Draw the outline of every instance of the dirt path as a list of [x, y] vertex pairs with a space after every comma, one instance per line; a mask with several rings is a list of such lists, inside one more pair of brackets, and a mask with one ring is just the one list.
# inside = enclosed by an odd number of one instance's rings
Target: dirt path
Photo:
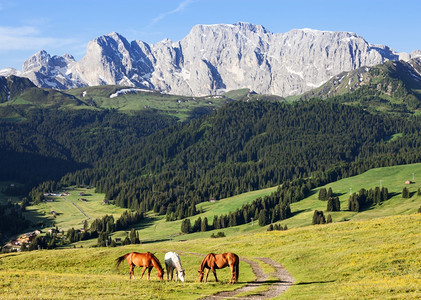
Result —
[[[257, 259], [273, 267], [276, 270], [270, 274], [266, 274], [257, 262], [244, 258], [240, 258], [240, 260], [250, 265], [256, 277], [255, 281], [247, 283], [246, 285], [232, 291], [223, 291], [200, 299], [208, 300], [215, 299], [227, 299], [231, 298], [240, 299], [269, 299], [280, 295], [288, 289], [295, 281], [288, 271], [281, 265], [270, 258], [262, 257]], [[236, 297], [239, 293], [250, 292], [264, 284], [270, 287], [266, 291], [256, 292], [256, 294], [244, 297]], [[190, 252], [185, 252], [191, 254], [205, 256], [202, 254]], [[268, 280], [269, 275], [277, 279]]]
[[88, 221], [90, 218], [87, 214], [86, 216], [86, 214], [76, 203], [72, 202], [73, 205], [87, 218]]

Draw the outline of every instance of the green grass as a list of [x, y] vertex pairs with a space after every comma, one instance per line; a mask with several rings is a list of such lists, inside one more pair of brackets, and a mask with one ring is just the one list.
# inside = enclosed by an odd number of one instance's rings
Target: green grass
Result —
[[[312, 195], [299, 202], [291, 204], [291, 209], [294, 215], [293, 217], [280, 223], [285, 224], [290, 228], [293, 227], [306, 226], [311, 224], [314, 210], [323, 210], [325, 215], [330, 214], [334, 222], [349, 220], [359, 220], [390, 216], [401, 214], [412, 214], [416, 212], [421, 205], [421, 196], [418, 196], [416, 192], [421, 185], [421, 181], [417, 181], [417, 176], [421, 177], [421, 164], [413, 164], [409, 165], [405, 165], [372, 169], [362, 174], [334, 182], [318, 188], [313, 191]], [[378, 205], [373, 206], [359, 213], [348, 211], [348, 199], [351, 191], [356, 193], [362, 188], [368, 189], [380, 186], [380, 180], [383, 187], [387, 188], [392, 197], [388, 200]], [[327, 202], [318, 200], [318, 191], [323, 187], [327, 189], [330, 187], [334, 193], [338, 195], [341, 203], [341, 212], [326, 212]], [[402, 198], [402, 191], [404, 187], [408, 188], [412, 197], [407, 199]], [[415, 178], [414, 183], [409, 185], [405, 184], [405, 180], [412, 180], [413, 172]]]
[[[148, 214], [154, 220], [146, 224], [142, 223], [134, 228], [139, 231], [140, 241], [147, 242], [172, 239], [176, 241], [183, 240], [191, 240], [201, 238], [208, 238], [214, 231], [200, 232], [192, 234], [180, 234], [182, 220], [170, 222], [165, 222], [165, 216], [158, 216], [155, 214]], [[255, 199], [271, 193], [276, 190], [276, 187], [251, 192], [231, 197], [214, 202], [207, 202], [198, 204], [198, 210], [202, 209], [204, 212], [191, 218], [192, 225], [196, 219], [200, 217], [202, 218], [207, 217], [210, 225], [212, 223], [214, 215], [226, 214], [230, 211], [234, 211], [245, 203], [249, 203]], [[215, 230], [224, 232], [227, 235], [233, 235], [246, 232], [263, 230], [255, 221], [254, 226], [249, 225], [238, 226], [230, 228]], [[127, 231], [125, 232], [117, 232], [112, 236], [116, 237], [125, 238], [128, 233]]]
[[[53, 199], [55, 202], [43, 202], [40, 204], [28, 207], [24, 216], [33, 222], [37, 222], [41, 220], [42, 216], [50, 222], [54, 222], [59, 229], [67, 230], [73, 227], [74, 229], [82, 228], [82, 222], [87, 219], [89, 224], [97, 218], [100, 218], [106, 215], [113, 215], [116, 220], [126, 209], [121, 208], [113, 205], [108, 205], [103, 203], [104, 198], [104, 194], [94, 193], [94, 189], [78, 188], [70, 188], [66, 190], [71, 194], [68, 196], [47, 196], [46, 199]], [[51, 213], [53, 210], [56, 214], [55, 215]], [[83, 198], [86, 202], [79, 200]], [[81, 196], [82, 191], [85, 195]]]
[[[183, 267], [186, 272], [186, 283], [166, 281], [158, 281], [155, 268], [151, 273], [151, 281], [146, 281], [147, 273], [140, 280], [141, 268], [135, 268], [135, 279], [129, 280], [129, 268], [125, 260], [121, 265], [118, 272], [115, 268], [115, 259], [123, 254], [134, 251], [141, 252], [152, 251], [150, 247], [141, 245], [116, 248], [106, 248], [72, 249], [48, 251], [35, 251], [27, 253], [0, 255], [0, 276], [1, 280], [0, 299], [49, 299], [54, 298], [67, 299], [82, 298], [97, 299], [105, 297], [110, 298], [137, 299], [141, 298], [152, 299], [170, 299], [174, 297], [185, 299], [198, 298], [218, 291], [233, 289], [238, 286], [227, 285], [231, 275], [228, 268], [217, 271], [220, 282], [216, 283], [212, 275], [206, 284], [197, 282], [197, 270], [204, 255], [195, 255], [179, 251]], [[242, 285], [246, 282], [254, 280], [255, 276], [247, 264], [240, 262]], [[153, 249], [164, 268], [164, 255], [167, 250], [177, 245], [167, 243], [163, 243]]]
[[[421, 262], [418, 257], [421, 252], [421, 239], [419, 239], [419, 229], [421, 225], [421, 214], [397, 216], [360, 221], [354, 221], [296, 228], [285, 231], [264, 232], [217, 239], [204, 239], [200, 241], [169, 242], [112, 248], [84, 248], [5, 254], [0, 254], [0, 299], [20, 299], [83, 298], [96, 299], [106, 297], [110, 299], [122, 298], [171, 299], [195, 299], [224, 290], [236, 288], [228, 284], [229, 278], [229, 269], [217, 270], [222, 283], [215, 283], [210, 275], [208, 284], [197, 283], [197, 271], [202, 257], [187, 253], [185, 251], [205, 254], [211, 252], [219, 253], [229, 251], [237, 253], [242, 258], [269, 257], [285, 266], [297, 282], [280, 298], [285, 299], [415, 299], [421, 297]], [[186, 270], [187, 282], [183, 283], [167, 282], [159, 282], [153, 269], [150, 281], [138, 277], [134, 280], [128, 280], [128, 265], [122, 265], [119, 274], [114, 270], [114, 258], [134, 250], [139, 252], [150, 251], [156, 252], [162, 263], [164, 253], [169, 250], [176, 251], [180, 254], [183, 266]], [[254, 276], [246, 263], [240, 263], [240, 280], [241, 284], [255, 280]], [[270, 272], [270, 268], [265, 267], [266, 272]]]
[[[420, 184], [417, 180], [421, 173], [421, 164], [407, 165], [373, 169], [362, 174], [325, 185], [339, 195], [342, 211], [331, 213], [334, 223], [325, 225], [310, 226], [314, 209], [326, 211], [326, 201], [317, 200], [319, 188], [314, 190], [312, 195], [301, 201], [290, 205], [294, 216], [279, 223], [288, 226], [289, 230], [267, 232], [265, 227], [249, 224], [223, 229], [227, 237], [214, 239], [209, 236], [217, 231], [179, 235], [181, 221], [166, 222], [162, 216], [151, 215], [150, 221], [137, 226], [142, 244], [115, 248], [85, 248], [96, 244], [95, 240], [76, 243], [76, 249], [68, 249], [5, 254], [0, 255], [0, 298], [11, 299], [89, 298], [96, 299], [105, 297], [109, 298], [184, 299], [198, 298], [235, 287], [226, 284], [229, 280], [229, 271], [225, 269], [217, 272], [223, 283], [215, 283], [210, 275], [211, 282], [204, 284], [197, 283], [197, 269], [202, 257], [188, 253], [193, 252], [205, 254], [211, 252], [219, 253], [231, 251], [247, 258], [268, 257], [284, 265], [297, 281], [281, 298], [296, 299], [318, 299], [322, 298], [345, 299], [408, 299], [421, 297], [421, 241], [419, 234], [421, 215], [416, 213], [421, 204], [421, 198], [416, 192]], [[162, 263], [165, 251], [175, 251], [181, 253], [183, 265], [186, 269], [188, 282], [184, 284], [171, 282], [159, 282], [156, 278], [156, 272], [152, 271], [152, 280], [148, 282], [144, 279], [128, 280], [128, 267], [124, 264], [118, 274], [114, 269], [114, 258], [133, 250], [156, 252]], [[71, 203], [75, 201], [89, 215], [100, 217], [106, 214], [123, 212], [110, 211], [116, 207], [102, 204], [103, 195], [84, 189], [72, 189], [66, 198], [44, 204], [36, 208], [37, 214], [48, 213], [51, 208], [63, 213], [54, 220], [63, 227], [80, 224], [85, 217]], [[347, 202], [350, 191], [357, 192], [362, 188], [369, 189], [381, 184], [394, 196], [388, 200], [359, 213], [347, 211]], [[204, 213], [193, 218], [208, 216], [208, 220], [216, 214], [225, 213], [273, 191], [275, 187], [212, 202], [201, 203], [199, 207]], [[242, 284], [253, 280], [254, 276], [247, 264], [242, 263], [240, 277]], [[401, 193], [404, 187], [410, 188], [411, 198], [403, 200]], [[268, 289], [265, 284], [249, 294]], [[271, 267], [261, 264], [267, 274], [271, 273]], [[126, 232], [116, 232], [114, 236], [125, 237]], [[408, 179], [416, 183], [409, 185], [404, 184]], [[85, 202], [76, 200], [83, 197], [89, 201]], [[86, 192], [86, 196], [79, 196], [80, 191]]]
[[[416, 212], [421, 205], [421, 198], [416, 192], [420, 184], [416, 181], [417, 176], [421, 176], [421, 164], [414, 164], [374, 169], [359, 175], [328, 184], [325, 188], [331, 187], [334, 193], [338, 195], [341, 203], [341, 212], [326, 212], [327, 202], [318, 200], [318, 192], [321, 187], [314, 190], [310, 196], [299, 202], [290, 204], [293, 216], [289, 219], [278, 222], [289, 228], [300, 227], [311, 225], [314, 210], [322, 210], [326, 214], [331, 214], [334, 223], [349, 220], [359, 220], [390, 216], [400, 214], [411, 214]], [[93, 190], [79, 189], [70, 189], [70, 196], [57, 198], [55, 202], [46, 202], [36, 206], [28, 207], [27, 217], [35, 223], [47, 218], [50, 222], [54, 221], [57, 227], [65, 229], [82, 227], [82, 222], [86, 218], [76, 207], [73, 203], [80, 207], [90, 218], [88, 223], [109, 213], [117, 218], [126, 210], [115, 206], [103, 204], [104, 194], [95, 194]], [[185, 234], [180, 233], [182, 220], [170, 222], [165, 222], [165, 216], [149, 213], [146, 221], [133, 227], [139, 231], [140, 240], [145, 243], [168, 240], [176, 241], [209, 238], [211, 234], [221, 231], [228, 236], [265, 231], [267, 228], [258, 226], [256, 222], [243, 225], [210, 231]], [[255, 199], [272, 193], [277, 187], [247, 193], [213, 202], [206, 202], [198, 204], [197, 209], [204, 212], [190, 218], [192, 225], [198, 217], [207, 217], [210, 225], [213, 221], [214, 215], [226, 214], [230, 211], [234, 211], [245, 203], [249, 203]], [[348, 211], [348, 201], [350, 190], [357, 193], [361, 188], [370, 189], [380, 185], [382, 179], [382, 186], [387, 187], [392, 197], [380, 205], [373, 206], [359, 213]], [[402, 198], [401, 193], [404, 187], [410, 188], [411, 198], [406, 199]], [[119, 237], [124, 239], [128, 234], [130, 230], [114, 232], [113, 238]], [[78, 246], [92, 246], [96, 244], [96, 240], [77, 242]], [[415, 184], [405, 185], [405, 181], [411, 179], [414, 172]], [[85, 192], [88, 196], [78, 196], [81, 191]], [[88, 202], [81, 202], [78, 198], [86, 198]], [[59, 213], [56, 217], [52, 216], [51, 211]]]
[[[164, 94], [154, 91], [123, 94], [110, 99], [110, 95], [121, 89], [126, 89], [129, 87], [113, 86], [97, 86], [95, 87], [87, 87], [68, 90], [65, 92], [76, 97], [88, 105], [93, 105], [98, 108], [105, 109], [116, 109], [122, 112], [129, 113], [134, 111], [153, 110], [157, 110], [176, 117], [182, 121], [187, 119], [195, 109], [206, 109], [211, 110], [225, 104], [227, 100], [225, 97], [215, 97], [211, 96], [205, 97], [190, 97], [175, 95]], [[86, 92], [84, 97], [84, 92]]]

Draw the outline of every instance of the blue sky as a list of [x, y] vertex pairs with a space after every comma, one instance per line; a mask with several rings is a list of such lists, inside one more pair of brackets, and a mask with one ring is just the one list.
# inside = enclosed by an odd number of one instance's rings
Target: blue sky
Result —
[[421, 48], [421, 1], [415, 0], [390, 1], [386, 0], [354, 0], [350, 1], [334, 0], [256, 0], [252, 1], [244, 0], [135, 0], [131, 1], [121, 0], [110, 1], [106, 0], [74, 0], [70, 1], [52, 0], [0, 0], [0, 68], [13, 67], [20, 70], [24, 61], [42, 48], [52, 55], [72, 54], [78, 61], [85, 53], [87, 43], [94, 38], [115, 31], [126, 37], [129, 41], [138, 40], [153, 44], [165, 38], [178, 41], [188, 34], [192, 27], [197, 24], [232, 24], [239, 21], [262, 25], [272, 33], [283, 33], [295, 28], [308, 28], [335, 31], [349, 31], [359, 34], [370, 43], [387, 45], [399, 52], [409, 52]]

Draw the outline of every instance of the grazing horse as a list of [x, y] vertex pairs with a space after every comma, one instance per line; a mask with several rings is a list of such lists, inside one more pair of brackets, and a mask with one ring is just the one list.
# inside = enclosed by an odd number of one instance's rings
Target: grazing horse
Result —
[[181, 265], [181, 261], [177, 253], [173, 252], [169, 252], [165, 254], [165, 262], [167, 274], [167, 278], [169, 281], [169, 276], [171, 272], [171, 280], [173, 280], [173, 272], [175, 268], [176, 270], [177, 276], [175, 277], [175, 281], [177, 281], [178, 276], [183, 283], [185, 280], [185, 273]]
[[129, 274], [129, 278], [134, 278], [134, 270], [135, 266], [143, 267], [141, 277], [142, 278], [147, 268], [148, 270], [148, 281], [150, 278], [150, 274], [153, 267], [155, 267], [157, 271], [158, 279], [163, 280], [164, 271], [159, 261], [155, 256], [155, 255], [149, 252], [144, 253], [132, 252], [124, 255], [116, 259], [116, 267], [117, 271], [120, 264], [125, 258], [129, 265], [130, 269]]
[[221, 269], [230, 266], [232, 275], [229, 283], [233, 284], [238, 282], [239, 270], [239, 258], [236, 254], [232, 253], [227, 253], [219, 254], [209, 253], [203, 260], [200, 267], [199, 274], [199, 281], [202, 282], [204, 274], [204, 267], [206, 270], [205, 282], [207, 282], [208, 274], [211, 269], [217, 282], [218, 281], [215, 269]]

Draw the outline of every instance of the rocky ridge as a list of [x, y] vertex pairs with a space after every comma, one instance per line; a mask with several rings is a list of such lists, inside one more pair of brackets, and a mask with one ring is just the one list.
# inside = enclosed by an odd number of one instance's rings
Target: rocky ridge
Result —
[[285, 33], [271, 33], [262, 26], [248, 23], [235, 23], [237, 24], [196, 25], [185, 38], [177, 42], [164, 40], [153, 45], [140, 41], [128, 42], [126, 38], [115, 32], [99, 37], [89, 42], [86, 54], [80, 61], [76, 61], [71, 55], [53, 56], [42, 50], [24, 62], [21, 72], [12, 69], [0, 71], [2, 75], [13, 74], [29, 78], [39, 87], [62, 89], [108, 84], [151, 89], [173, 94], [193, 96], [221, 94], [229, 90], [248, 88], [258, 93], [285, 96], [300, 94], [320, 86], [332, 77], [344, 71], [354, 70], [364, 66], [373, 66], [389, 60], [407, 60], [421, 55], [420, 50], [412, 53], [397, 53], [387, 46], [370, 44], [357, 34], [346, 32], [323, 31], [308, 29], [295, 29]]

